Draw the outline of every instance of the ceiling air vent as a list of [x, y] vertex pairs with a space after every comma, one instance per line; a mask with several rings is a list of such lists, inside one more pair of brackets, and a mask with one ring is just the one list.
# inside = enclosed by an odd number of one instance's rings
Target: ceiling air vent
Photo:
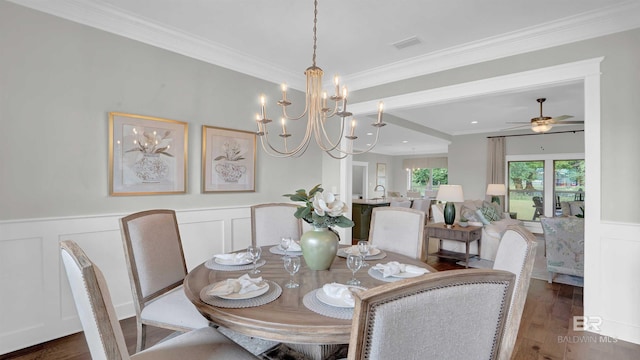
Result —
[[412, 46], [417, 45], [421, 43], [420, 39], [418, 39], [416, 35], [411, 37], [394, 43], [392, 45], [399, 50]]

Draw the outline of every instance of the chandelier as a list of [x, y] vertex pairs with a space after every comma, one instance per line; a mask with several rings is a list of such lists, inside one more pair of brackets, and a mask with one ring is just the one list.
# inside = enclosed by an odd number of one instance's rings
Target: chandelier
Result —
[[[375, 127], [375, 139], [365, 150], [357, 151], [353, 149], [353, 140], [358, 139], [355, 135], [356, 121], [347, 110], [347, 86], [340, 87], [339, 76], [334, 76], [335, 94], [328, 97], [326, 91], [322, 91], [322, 82], [323, 70], [316, 65], [317, 31], [317, 9], [318, 1], [314, 0], [313, 50], [312, 65], [305, 70], [306, 80], [306, 87], [305, 108], [302, 114], [298, 116], [290, 116], [287, 112], [287, 107], [292, 104], [287, 98], [287, 85], [282, 83], [282, 99], [276, 103], [282, 107], [281, 132], [278, 136], [282, 139], [283, 146], [278, 149], [272, 145], [269, 139], [267, 125], [273, 121], [267, 117], [265, 106], [266, 101], [263, 94], [260, 99], [261, 107], [261, 113], [256, 115], [258, 129], [256, 133], [260, 138], [263, 149], [268, 154], [275, 157], [299, 157], [307, 150], [312, 136], [320, 148], [335, 159], [342, 159], [349, 155], [355, 155], [365, 153], [371, 150], [377, 143], [380, 128], [386, 125], [382, 120], [383, 108], [383, 103], [379, 102], [377, 119], [371, 126]], [[297, 146], [289, 147], [288, 138], [292, 136], [286, 129], [286, 120], [295, 121], [302, 119], [306, 115], [308, 120], [303, 139]], [[326, 120], [335, 117], [340, 117], [340, 135], [332, 140], [325, 129]], [[347, 117], [352, 117], [349, 134], [345, 135], [345, 125]], [[333, 108], [328, 107], [328, 100], [333, 101]]]

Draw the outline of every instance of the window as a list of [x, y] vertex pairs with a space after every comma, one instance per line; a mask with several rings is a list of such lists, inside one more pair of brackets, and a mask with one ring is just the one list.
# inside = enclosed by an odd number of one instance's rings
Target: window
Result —
[[508, 210], [512, 213], [516, 213], [519, 220], [539, 222], [540, 216], [552, 217], [560, 213], [560, 202], [571, 201], [583, 201], [585, 196], [585, 162], [583, 154], [542, 154], [538, 155], [519, 155], [507, 156]]
[[425, 190], [437, 190], [441, 184], [448, 184], [448, 168], [436, 168], [428, 169], [408, 169], [409, 177], [409, 186], [408, 190], [419, 192], [423, 195], [425, 195]]
[[509, 180], [508, 197], [508, 205], [509, 211], [517, 213], [517, 218], [521, 220], [530, 220], [539, 221], [539, 216], [544, 215], [544, 161], [508, 161], [508, 176]]
[[577, 160], [558, 160], [554, 161], [554, 190], [555, 208], [560, 209], [560, 202], [575, 201], [584, 201], [585, 173], [585, 161], [581, 159]]

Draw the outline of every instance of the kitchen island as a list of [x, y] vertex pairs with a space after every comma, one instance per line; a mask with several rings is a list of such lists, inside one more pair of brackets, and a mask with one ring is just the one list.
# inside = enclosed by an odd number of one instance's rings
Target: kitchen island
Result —
[[379, 199], [356, 199], [352, 200], [352, 219], [355, 224], [352, 230], [352, 242], [355, 246], [359, 240], [368, 240], [371, 217], [373, 208], [383, 206], [390, 206], [390, 201], [381, 198]]

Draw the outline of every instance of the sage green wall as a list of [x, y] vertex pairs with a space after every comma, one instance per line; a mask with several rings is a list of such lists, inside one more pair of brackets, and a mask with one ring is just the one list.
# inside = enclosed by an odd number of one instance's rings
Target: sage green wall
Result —
[[[288, 200], [280, 196], [322, 180], [321, 156], [312, 145], [303, 157], [296, 159], [277, 159], [268, 156], [258, 147], [256, 193], [201, 194], [201, 125], [207, 125], [254, 131], [259, 93], [279, 95], [278, 85], [244, 75], [118, 36], [2, 1], [0, 7], [0, 120], [2, 127], [0, 134], [0, 220], [131, 212], [151, 208], [192, 209]], [[189, 126], [188, 194], [178, 195], [109, 197], [108, 189], [108, 114], [110, 110], [186, 121]], [[274, 115], [278, 105], [272, 104], [268, 111]]]
[[[637, 180], [640, 176], [640, 167], [635, 166], [640, 149], [640, 143], [637, 139], [640, 129], [640, 65], [640, 28], [624, 32], [533, 52], [444, 71], [394, 83], [351, 92], [352, 102], [367, 101], [407, 93], [504, 75], [587, 59], [604, 57], [601, 66], [601, 172], [602, 220], [636, 223], [640, 223], [640, 212], [636, 211], [637, 201], [640, 197], [640, 187], [636, 186]], [[451, 182], [461, 181], [453, 173], [450, 178]], [[454, 155], [450, 153], [450, 161]]]

